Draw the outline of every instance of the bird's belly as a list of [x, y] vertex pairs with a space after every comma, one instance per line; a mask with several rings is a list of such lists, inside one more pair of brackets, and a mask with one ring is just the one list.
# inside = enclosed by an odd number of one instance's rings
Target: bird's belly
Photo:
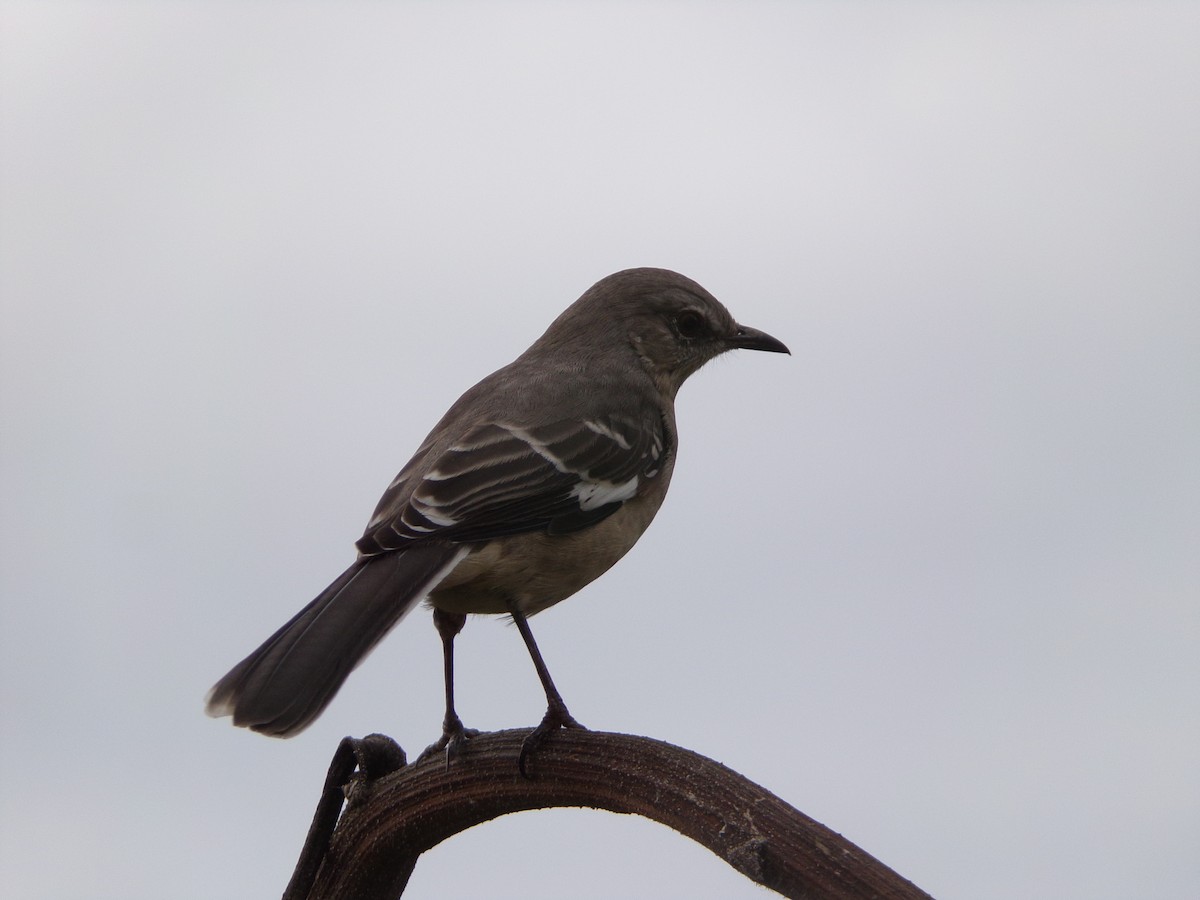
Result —
[[604, 573], [630, 549], [644, 530], [656, 510], [637, 509], [637, 503], [628, 505], [616, 514], [582, 531], [563, 535], [527, 533], [489, 541], [463, 560], [429, 597], [430, 605], [448, 612], [461, 613], [500, 614], [509, 612], [509, 602], [514, 601], [525, 614], [532, 615], [570, 596]]

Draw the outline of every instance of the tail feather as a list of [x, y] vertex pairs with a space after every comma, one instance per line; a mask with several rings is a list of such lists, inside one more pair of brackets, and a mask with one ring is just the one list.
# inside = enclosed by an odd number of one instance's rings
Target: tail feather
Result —
[[209, 692], [205, 708], [210, 716], [232, 715], [234, 724], [271, 736], [289, 737], [304, 729], [319, 716], [351, 672], [403, 616], [445, 577], [467, 551], [451, 545], [430, 545], [358, 560], [303, 609], [221, 679]]

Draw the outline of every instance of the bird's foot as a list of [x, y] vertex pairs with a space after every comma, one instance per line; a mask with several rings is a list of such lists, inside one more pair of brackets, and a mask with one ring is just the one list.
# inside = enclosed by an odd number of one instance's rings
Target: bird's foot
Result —
[[466, 728], [458, 716], [448, 716], [443, 724], [443, 734], [437, 741], [426, 748], [418, 759], [422, 760], [431, 755], [444, 751], [447, 770], [452, 761], [460, 755], [468, 745], [471, 738], [480, 734], [479, 730]]
[[518, 764], [519, 771], [522, 777], [529, 778], [526, 768], [527, 758], [541, 746], [549, 736], [560, 728], [587, 730], [583, 725], [573, 718], [565, 706], [560, 703], [549, 707], [541, 723], [532, 730], [523, 741], [519, 755]]

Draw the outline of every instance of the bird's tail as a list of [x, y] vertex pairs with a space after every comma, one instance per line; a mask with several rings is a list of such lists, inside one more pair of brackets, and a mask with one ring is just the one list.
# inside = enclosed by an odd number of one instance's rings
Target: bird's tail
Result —
[[467, 551], [451, 545], [426, 545], [403, 552], [393, 552], [358, 560], [309, 604], [213, 686], [206, 700], [206, 712], [213, 717], [232, 715], [233, 723], [270, 736], [289, 737], [301, 731], [319, 716], [350, 673], [401, 618], [448, 574]]

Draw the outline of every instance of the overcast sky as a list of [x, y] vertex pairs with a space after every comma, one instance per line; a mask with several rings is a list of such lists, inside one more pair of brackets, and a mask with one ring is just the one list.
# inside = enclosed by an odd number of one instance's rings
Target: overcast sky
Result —
[[[794, 355], [730, 354], [694, 377], [679, 396], [681, 447], [670, 498], [643, 541], [608, 575], [532, 623], [571, 712], [592, 728], [652, 735], [719, 759], [833, 828], [938, 897], [1194, 900], [1200, 872], [1200, 13], [1197, 3], [314, 3], [2, 3], [0, 32], [0, 894], [34, 900], [270, 898], [285, 887], [338, 739], [382, 730], [414, 754], [439, 734], [440, 648], [426, 612], [415, 613], [381, 645], [312, 728], [290, 742], [267, 739], [202, 715], [207, 687], [344, 569], [379, 494], [457, 394], [522, 351], [568, 303], [604, 274], [638, 264], [675, 268], [707, 286], [740, 320], [786, 340]], [[421, 859], [406, 898], [760, 897], [763, 893], [688, 840], [654, 824], [595, 811], [511, 815], [451, 840]], [[460, 638], [459, 705], [466, 724], [487, 730], [535, 724], [544, 700], [515, 629], [480, 618]]]

